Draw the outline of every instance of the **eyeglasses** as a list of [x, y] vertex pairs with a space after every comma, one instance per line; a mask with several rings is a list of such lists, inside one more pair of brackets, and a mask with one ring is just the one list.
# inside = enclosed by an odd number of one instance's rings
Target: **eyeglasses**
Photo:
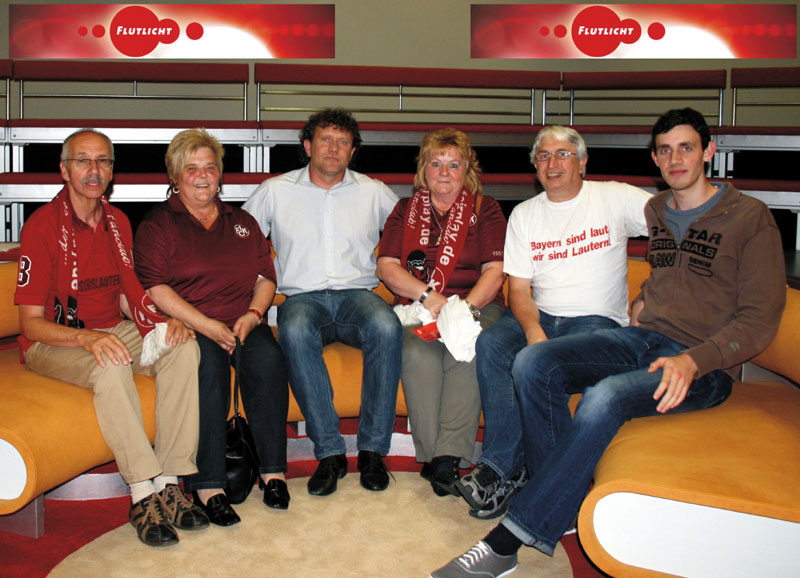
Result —
[[538, 162], [546, 162], [553, 157], [559, 160], [567, 160], [570, 156], [575, 155], [577, 158], [577, 154], [578, 153], [564, 150], [559, 150], [554, 153], [546, 152], [542, 152], [534, 154], [534, 159]]
[[90, 169], [93, 163], [95, 163], [99, 169], [112, 169], [114, 164], [114, 159], [106, 158], [93, 159], [81, 157], [82, 158], [68, 158], [63, 160], [76, 163], [81, 169]]

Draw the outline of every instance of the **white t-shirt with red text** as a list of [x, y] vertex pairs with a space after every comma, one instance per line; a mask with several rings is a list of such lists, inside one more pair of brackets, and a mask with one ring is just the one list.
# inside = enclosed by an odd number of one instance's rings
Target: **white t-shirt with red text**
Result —
[[579, 194], [568, 202], [552, 203], [544, 192], [518, 205], [510, 215], [505, 244], [504, 271], [509, 275], [532, 280], [533, 298], [540, 310], [554, 316], [572, 317], [588, 315], [599, 315], [610, 318], [623, 325], [628, 325], [627, 256], [627, 238], [647, 235], [643, 206], [652, 195], [637, 187], [619, 182], [584, 181]]

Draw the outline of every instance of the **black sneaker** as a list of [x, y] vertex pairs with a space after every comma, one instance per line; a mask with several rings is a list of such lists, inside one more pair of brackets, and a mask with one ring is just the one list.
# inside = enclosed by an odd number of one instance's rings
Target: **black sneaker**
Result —
[[494, 469], [487, 465], [479, 462], [472, 471], [459, 480], [457, 487], [461, 496], [464, 498], [472, 509], [477, 511], [485, 507], [492, 496], [497, 492], [501, 485], [501, 479]]
[[178, 534], [165, 514], [160, 497], [156, 492], [132, 505], [129, 514], [130, 522], [136, 530], [139, 540], [149, 546], [160, 547], [173, 545], [179, 542]]
[[480, 519], [489, 519], [496, 518], [504, 514], [508, 510], [509, 504], [509, 499], [523, 487], [530, 480], [525, 468], [513, 477], [502, 484], [490, 495], [486, 499], [485, 505], [479, 509], [471, 509], [469, 513], [473, 517]]

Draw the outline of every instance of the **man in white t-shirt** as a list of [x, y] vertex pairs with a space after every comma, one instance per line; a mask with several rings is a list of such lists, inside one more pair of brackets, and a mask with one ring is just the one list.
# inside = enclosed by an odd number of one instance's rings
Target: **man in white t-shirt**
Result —
[[510, 216], [505, 243], [504, 270], [509, 276], [509, 308], [503, 318], [482, 332], [477, 341], [477, 368], [485, 425], [482, 455], [474, 469], [460, 480], [459, 490], [470, 506], [470, 514], [483, 520], [504, 514], [509, 499], [528, 479], [522, 445], [520, 416], [512, 379], [512, 368], [517, 353], [527, 346], [565, 335], [628, 324], [627, 257], [627, 238], [647, 235], [643, 209], [650, 195], [642, 189], [620, 182], [590, 182], [583, 179], [588, 158], [585, 142], [575, 129], [554, 125], [545, 127], [537, 134], [530, 157], [545, 192], [517, 205]]

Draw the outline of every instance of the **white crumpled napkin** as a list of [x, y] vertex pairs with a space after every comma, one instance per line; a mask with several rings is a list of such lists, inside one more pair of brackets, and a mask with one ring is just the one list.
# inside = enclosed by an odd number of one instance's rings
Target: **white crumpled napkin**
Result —
[[449, 351], [457, 361], [470, 362], [475, 356], [475, 345], [477, 338], [481, 331], [480, 323], [474, 319], [465, 300], [453, 295], [448, 300], [439, 313], [437, 320], [437, 324], [442, 340]]
[[401, 325], [406, 326], [420, 324], [425, 325], [434, 321], [433, 317], [427, 309], [425, 309], [422, 303], [417, 301], [408, 305], [396, 305], [393, 309], [395, 313], [401, 321]]

